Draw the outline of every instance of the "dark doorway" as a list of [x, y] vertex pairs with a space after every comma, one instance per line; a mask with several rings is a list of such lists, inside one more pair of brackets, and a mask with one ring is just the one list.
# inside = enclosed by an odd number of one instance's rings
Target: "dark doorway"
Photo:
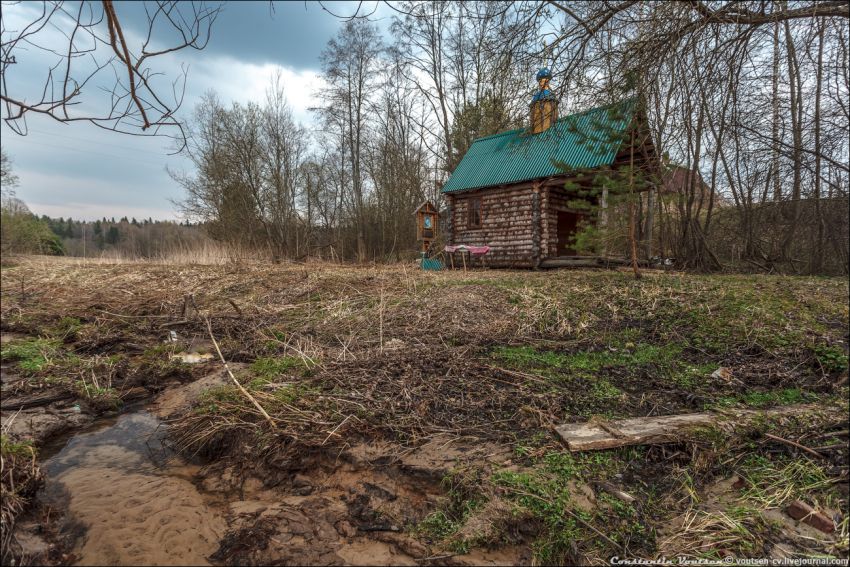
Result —
[[577, 254], [576, 250], [572, 247], [573, 243], [572, 240], [579, 227], [580, 222], [582, 221], [585, 215], [564, 211], [557, 211], [557, 239], [558, 237], [557, 252], [557, 256], [573, 256]]

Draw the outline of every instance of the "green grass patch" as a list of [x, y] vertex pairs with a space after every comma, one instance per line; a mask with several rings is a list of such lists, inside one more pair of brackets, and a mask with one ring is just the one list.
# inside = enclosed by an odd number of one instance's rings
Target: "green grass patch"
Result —
[[703, 385], [704, 383], [717, 368], [717, 364], [700, 364], [696, 365], [686, 365], [678, 366], [672, 374], [671, 379], [675, 384], [685, 389], [692, 389]]
[[474, 514], [482, 509], [488, 503], [488, 498], [481, 492], [482, 480], [479, 476], [479, 472], [474, 472], [468, 469], [456, 469], [445, 475], [441, 482], [442, 487], [446, 491], [447, 499], [440, 507], [432, 512], [417, 524], [413, 526], [412, 533], [418, 537], [422, 537], [432, 543], [444, 543], [453, 553], [466, 553], [476, 541], [471, 541], [461, 536], [458, 532]]
[[118, 389], [101, 386], [96, 386], [83, 380], [74, 380], [74, 389], [80, 397], [85, 398], [101, 411], [106, 410], [114, 410], [120, 408], [122, 403], [121, 399], [118, 395]]
[[215, 405], [222, 403], [238, 404], [244, 399], [244, 395], [235, 386], [227, 385], [222, 385], [210, 388], [201, 393], [199, 397], [199, 406]]
[[[266, 411], [273, 415], [279, 411], [287, 411], [283, 404], [290, 405], [294, 404], [303, 398], [317, 394], [318, 390], [307, 385], [303, 384], [276, 383], [265, 379], [254, 379], [245, 386], [260, 402]], [[253, 412], [254, 407], [251, 401], [234, 385], [221, 385], [209, 389], [201, 393], [195, 411], [199, 413], [212, 414], [238, 414], [246, 410]]]
[[611, 400], [618, 398], [623, 395], [623, 392], [618, 388], [606, 380], [602, 379], [595, 382], [592, 387], [591, 390], [593, 397], [600, 401]]
[[837, 501], [833, 483], [819, 464], [807, 459], [784, 457], [779, 457], [772, 459], [762, 455], [755, 454], [747, 457], [739, 467], [738, 473], [747, 483], [742, 496], [744, 500], [764, 508], [778, 508], [795, 499], [801, 498], [811, 500], [813, 495], [819, 494], [821, 500], [825, 499], [834, 505]]
[[281, 357], [264, 357], [258, 358], [251, 364], [250, 368], [253, 374], [260, 380], [264, 380], [267, 382], [274, 381], [274, 379], [287, 374], [294, 370], [297, 370], [306, 375], [315, 365], [299, 357], [287, 356]]
[[176, 345], [173, 343], [165, 343], [150, 347], [144, 350], [143, 355], [144, 357], [154, 359], [168, 359], [176, 350]]
[[791, 405], [816, 401], [819, 397], [817, 394], [805, 391], [798, 388], [786, 388], [786, 389], [770, 391], [752, 391], [734, 395], [721, 397], [712, 403], [706, 405], [707, 410], [714, 407], [731, 407], [740, 405], [757, 408], [762, 408], [785, 405]]
[[563, 367], [564, 355], [550, 351], [540, 351], [530, 346], [504, 346], [495, 348], [492, 353], [494, 357], [516, 368], [526, 369], [530, 367], [559, 368]]
[[819, 363], [827, 373], [840, 373], [848, 370], [848, 356], [841, 348], [820, 344], [814, 346], [813, 350]]
[[303, 384], [286, 384], [276, 388], [273, 392], [274, 399], [280, 402], [291, 404], [306, 396], [317, 394], [318, 390]]
[[442, 541], [457, 532], [463, 524], [451, 518], [447, 515], [446, 511], [437, 509], [417, 524], [415, 531], [418, 535], [422, 536], [432, 541]]
[[530, 472], [498, 471], [492, 476], [491, 481], [505, 493], [508, 500], [542, 524], [543, 532], [533, 545], [533, 549], [537, 564], [563, 564], [571, 555], [575, 542], [586, 539], [581, 526], [575, 518], [575, 514], [587, 522], [592, 519], [590, 515], [573, 507], [567, 482], [572, 475], [561, 475], [538, 471]]
[[50, 327], [49, 332], [50, 335], [60, 340], [67, 341], [73, 340], [84, 324], [77, 318], [67, 316], [60, 319], [57, 323]]
[[22, 458], [32, 458], [37, 454], [37, 450], [34, 446], [32, 440], [25, 440], [18, 442], [14, 442], [7, 436], [3, 434], [0, 434], [0, 453], [4, 457], [8, 457], [12, 456]]
[[497, 347], [492, 353], [494, 357], [518, 369], [555, 369], [571, 371], [580, 374], [596, 373], [606, 367], [637, 367], [642, 365], [651, 364], [660, 366], [673, 364], [682, 351], [681, 347], [675, 344], [660, 346], [644, 343], [633, 344], [627, 343], [623, 346], [591, 351], [580, 351], [572, 353], [565, 353], [536, 349], [530, 346], [508, 347]]
[[11, 342], [0, 350], [0, 360], [17, 362], [18, 367], [27, 372], [38, 372], [45, 368], [62, 355], [59, 341], [55, 339], [36, 338]]
[[[542, 532], [533, 546], [536, 564], [562, 564], [570, 559], [577, 543], [594, 541], [593, 545], [605, 545], [596, 539], [597, 535], [580, 521], [599, 526], [608, 526], [604, 529], [616, 542], [624, 533], [627, 537], [644, 539], [644, 528], [634, 507], [612, 498], [606, 510], [602, 508], [592, 512], [587, 511], [578, 506], [571, 491], [575, 486], [572, 482], [581, 483], [589, 479], [607, 478], [614, 474], [621, 464], [616, 452], [604, 451], [581, 454], [554, 451], [545, 453], [541, 458], [534, 460], [531, 467], [521, 471], [503, 470], [493, 473], [489, 481], [498, 488], [507, 500], [516, 506], [519, 514], [527, 515], [542, 526]], [[628, 453], [632, 458], [639, 453]], [[618, 518], [612, 520], [611, 512]], [[617, 530], [609, 529], [616, 525]]]

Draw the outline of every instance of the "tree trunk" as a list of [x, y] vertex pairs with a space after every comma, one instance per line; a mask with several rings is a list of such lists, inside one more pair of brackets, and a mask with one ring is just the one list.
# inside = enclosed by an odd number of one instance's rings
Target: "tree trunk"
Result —
[[795, 46], [789, 23], [786, 21], [784, 25], [787, 45], [791, 110], [790, 114], [793, 140], [793, 183], [792, 187], [790, 223], [781, 244], [781, 259], [787, 261], [791, 259], [791, 245], [795, 236], [800, 216], [800, 207], [802, 175], [802, 113], [801, 88], [802, 84]]
[[816, 78], [816, 84], [814, 118], [814, 148], [815, 156], [814, 187], [815, 219], [817, 230], [814, 248], [811, 259], [810, 272], [814, 274], [822, 272], [823, 267], [825, 223], [821, 208], [821, 132], [820, 123], [821, 115], [820, 111], [822, 91], [823, 59], [824, 45], [824, 23], [820, 20], [818, 34], [818, 54]]

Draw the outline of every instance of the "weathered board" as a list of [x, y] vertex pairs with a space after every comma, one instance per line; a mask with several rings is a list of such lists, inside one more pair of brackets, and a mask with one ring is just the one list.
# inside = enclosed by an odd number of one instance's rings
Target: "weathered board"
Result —
[[680, 430], [687, 427], [710, 425], [716, 421], [718, 415], [707, 413], [690, 414], [644, 418], [637, 418], [614, 421], [604, 424], [590, 422], [573, 424], [566, 424], [555, 427], [556, 431], [566, 443], [568, 448], [572, 451], [600, 450], [629, 445], [653, 443], [655, 444], [673, 442], [680, 438]]
[[715, 426], [723, 424], [743, 425], [755, 419], [771, 416], [787, 417], [821, 411], [825, 408], [806, 404], [763, 410], [739, 410], [722, 412], [683, 414], [678, 415], [643, 417], [611, 421], [593, 420], [584, 423], [564, 424], [553, 428], [565, 443], [570, 451], [580, 451], [599, 450], [638, 444], [661, 444], [679, 441], [689, 429], [702, 426]]

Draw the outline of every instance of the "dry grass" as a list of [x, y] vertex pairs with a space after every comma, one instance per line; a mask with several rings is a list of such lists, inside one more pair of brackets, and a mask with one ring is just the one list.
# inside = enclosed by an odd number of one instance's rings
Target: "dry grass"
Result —
[[4, 564], [10, 564], [14, 551], [14, 529], [16, 517], [24, 510], [27, 503], [41, 484], [42, 480], [41, 472], [36, 459], [36, 451], [31, 443], [14, 441], [6, 434], [10, 421], [4, 424], [0, 436], [0, 560]]
[[139, 256], [128, 254], [119, 250], [108, 250], [95, 255], [82, 256], [48, 257], [50, 262], [65, 262], [76, 265], [138, 264], [143, 265], [157, 264], [197, 266], [220, 266], [238, 263], [265, 262], [270, 262], [272, 257], [270, 252], [262, 250], [243, 248], [237, 246], [220, 243], [210, 240], [204, 240], [199, 244], [190, 246], [177, 244], [167, 250], [152, 257]]
[[736, 508], [728, 511], [709, 511], [698, 509], [689, 509], [681, 520], [681, 526], [673, 535], [659, 542], [659, 547], [664, 556], [677, 557], [706, 557], [718, 559], [726, 555], [732, 555], [738, 557], [766, 557], [762, 532], [770, 531], [770, 527], [758, 510], [745, 508]]
[[[207, 319], [227, 361], [252, 364], [235, 377], [268, 413], [275, 428], [234, 385], [207, 392], [194, 409], [173, 423], [174, 438], [184, 450], [242, 458], [253, 466], [272, 458], [280, 468], [290, 456], [324, 451], [336, 456], [349, 442], [381, 440], [407, 452], [439, 436], [495, 445], [516, 453], [514, 469], [479, 472], [490, 499], [451, 515], [449, 545], [501, 542], [515, 517], [532, 518], [542, 531], [535, 546], [538, 560], [556, 562], [628, 550], [648, 558], [664, 546], [691, 545], [706, 551], [733, 548], [744, 555], [766, 550], [772, 531], [757, 512], [798, 496], [825, 498], [837, 480], [846, 483], [847, 452], [833, 451], [822, 478], [796, 465], [750, 467], [752, 494], [741, 503], [741, 513], [700, 508], [701, 491], [712, 478], [736, 471], [745, 452], [798, 457], [793, 448], [763, 442], [756, 430], [732, 444], [725, 438], [693, 441], [678, 446], [602, 453], [573, 458], [551, 437], [550, 426], [566, 421], [690, 412], [715, 407], [767, 407], [808, 401], [846, 414], [847, 328], [847, 281], [843, 279], [689, 275], [648, 271], [640, 282], [621, 272], [589, 271], [532, 272], [516, 271], [423, 272], [410, 265], [340, 266], [326, 263], [276, 264], [253, 261], [218, 263], [214, 254], [203, 263], [81, 262], [68, 259], [24, 258], [2, 272], [2, 329], [46, 337], [62, 318], [78, 318], [82, 326], [62, 346], [92, 358], [119, 355], [155, 364], [172, 330], [182, 345], [207, 337]], [[568, 481], [576, 478], [588, 485], [611, 481], [640, 496], [641, 505], [620, 506], [599, 496], [599, 513], [583, 514], [573, 509]], [[654, 528], [680, 515], [687, 529], [676, 537], [655, 539]], [[787, 435], [795, 439], [827, 425], [796, 423]], [[711, 377], [720, 366], [731, 369], [733, 380]], [[847, 428], [831, 416], [833, 429]], [[598, 532], [617, 538], [611, 545]]]

